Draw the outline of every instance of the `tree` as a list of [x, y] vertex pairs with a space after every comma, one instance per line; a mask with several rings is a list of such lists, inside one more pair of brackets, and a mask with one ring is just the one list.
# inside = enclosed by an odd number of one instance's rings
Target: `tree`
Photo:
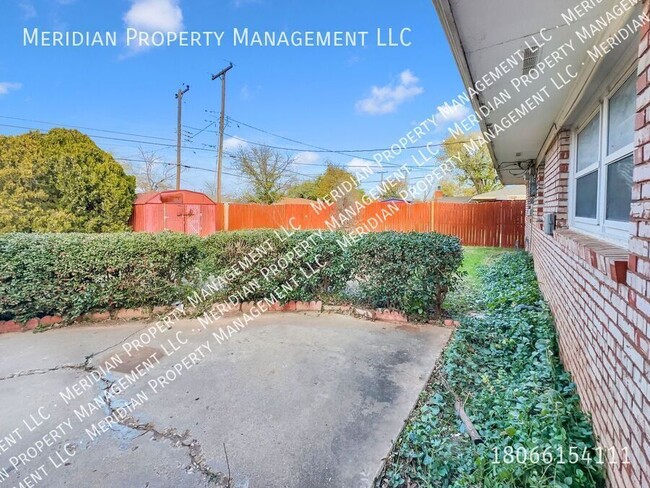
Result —
[[294, 161], [292, 157], [275, 151], [271, 148], [263, 146], [249, 148], [240, 148], [234, 156], [233, 169], [244, 176], [250, 186], [251, 193], [247, 196], [250, 201], [269, 204], [273, 203], [282, 197], [289, 186], [291, 180], [290, 175], [290, 168]]
[[214, 200], [216, 201], [216, 193], [217, 195], [216, 187], [216, 183], [212, 178], [211, 180], [207, 180], [203, 182], [201, 188], [201, 192], [208, 196]]
[[401, 199], [402, 197], [400, 193], [408, 189], [408, 185], [406, 181], [401, 179], [397, 180], [388, 181], [382, 186], [378, 196], [380, 200], [395, 199]]
[[342, 192], [342, 183], [346, 181], [351, 183], [352, 188], [346, 196], [356, 201], [360, 198], [361, 192], [353, 175], [347, 170], [328, 161], [326, 161], [327, 167], [324, 173], [311, 180], [308, 180], [291, 186], [287, 191], [287, 196], [316, 200], [321, 198], [330, 197], [333, 190], [338, 189]]
[[289, 187], [286, 193], [286, 196], [294, 198], [301, 198], [313, 200], [317, 200], [319, 198], [318, 194], [319, 194], [316, 184], [316, 180], [307, 180], [293, 185]]
[[46, 134], [36, 131], [17, 136], [0, 136], [0, 232], [105, 232], [126, 230], [135, 196], [135, 177], [126, 175], [121, 165], [109, 154], [97, 147], [89, 137], [75, 130], [53, 129]]
[[[214, 179], [204, 180], [200, 189], [201, 192], [208, 196], [216, 202], [216, 183]], [[237, 193], [233, 192], [222, 192], [222, 202], [240, 202], [244, 203], [246, 201], [243, 196]]]
[[[451, 179], [456, 181], [460, 189], [470, 186], [473, 190], [472, 195], [479, 194], [495, 190], [502, 187], [493, 165], [486, 143], [476, 150], [471, 148], [471, 144], [463, 144], [477, 135], [469, 134], [466, 139], [462, 139], [451, 136], [443, 141], [438, 159], [441, 163], [446, 161], [453, 156], [453, 161], [456, 166], [456, 170], [451, 173]], [[459, 159], [455, 159], [456, 155]]]
[[175, 166], [172, 164], [167, 164], [158, 156], [153, 152], [146, 152], [140, 146], [139, 150], [142, 160], [142, 165], [135, 171], [137, 192], [163, 191], [172, 188], [172, 183], [175, 177]]
[[443, 196], [449, 197], [458, 196], [472, 196], [476, 194], [476, 191], [474, 187], [466, 184], [462, 185], [458, 182], [456, 178], [444, 178], [440, 183], [440, 189], [442, 192]]

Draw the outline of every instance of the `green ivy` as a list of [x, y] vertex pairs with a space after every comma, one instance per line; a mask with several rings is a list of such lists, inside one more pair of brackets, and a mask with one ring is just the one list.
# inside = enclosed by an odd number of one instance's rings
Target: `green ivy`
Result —
[[[489, 311], [483, 315], [464, 316], [443, 358], [440, 369], [434, 376], [424, 400], [399, 440], [381, 484], [385, 487], [583, 487], [604, 487], [603, 467], [598, 462], [593, 433], [588, 417], [581, 412], [575, 386], [559, 361], [553, 318], [537, 286], [532, 260], [525, 252], [507, 253], [483, 270], [478, 305]], [[456, 397], [465, 402], [465, 410], [483, 439], [483, 444], [474, 445], [456, 414], [454, 404]], [[504, 462], [506, 449], [520, 450], [522, 462]], [[540, 453], [549, 452], [546, 462], [523, 452]], [[579, 453], [579, 459], [568, 462], [570, 451]]]

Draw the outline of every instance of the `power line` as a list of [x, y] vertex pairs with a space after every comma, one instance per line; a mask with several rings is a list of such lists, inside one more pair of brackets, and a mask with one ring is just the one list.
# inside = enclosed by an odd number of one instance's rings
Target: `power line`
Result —
[[[90, 127], [57, 123], [17, 117], [5, 116], [0, 115], [0, 118], [49, 125], [57, 127], [96, 131], [106, 133], [174, 142], [175, 139], [135, 133]], [[335, 150], [323, 148], [272, 133], [229, 117], [233, 122], [246, 126], [273, 136], [313, 148], [310, 152], [323, 153], [333, 153], [374, 162], [374, 160], [344, 153], [365, 152], [378, 152], [390, 150], [390, 148], [357, 149]], [[105, 136], [93, 134], [85, 134], [91, 137], [114, 141], [158, 146], [164, 149], [175, 148], [177, 144], [167, 144], [138, 140]], [[305, 152], [303, 148], [284, 147], [253, 141], [236, 136], [225, 134], [229, 137], [254, 145], [280, 150], [284, 150], [296, 152]], [[425, 145], [411, 146], [404, 149], [418, 149], [442, 146], [446, 144], [463, 144], [471, 141], [455, 141], [447, 143], [432, 143]], [[199, 131], [193, 134], [188, 135], [186, 141], [190, 141], [216, 123], [214, 120], [201, 129], [184, 124], [186, 128]], [[216, 146], [204, 144], [208, 148], [184, 145], [183, 148], [196, 151], [217, 152]], [[28, 130], [40, 130], [39, 128], [5, 124], [0, 124], [0, 126]], [[327, 163], [300, 163], [304, 165], [326, 167]], [[382, 165], [399, 167], [400, 163], [390, 163], [386, 162]], [[216, 133], [218, 131], [207, 131]]]
[[[94, 134], [85, 134], [90, 137], [107, 140], [149, 145], [158, 146], [164, 148], [173, 148], [177, 147], [176, 144], [167, 144], [155, 142], [105, 136]], [[205, 144], [204, 145], [208, 147], [186, 146], [186, 145], [182, 147], [186, 149], [196, 151], [201, 151], [213, 153], [217, 152], [216, 147]], [[12, 128], [26, 130], [40, 130], [37, 128], [33, 127], [5, 124], [0, 124], [0, 127]], [[294, 171], [290, 171], [297, 175], [305, 177], [311, 178], [315, 175], [308, 175]], [[224, 152], [224, 154], [232, 159], [236, 157], [234, 154]], [[92, 131], [96, 129], [88, 129]], [[183, 164], [181, 167], [185, 167]]]
[[[55, 123], [23, 118], [6, 116], [0, 116], [5, 119], [26, 121], [40, 124], [44, 124], [66, 128], [71, 128], [138, 137], [142, 137], [159, 140], [172, 141], [174, 139], [127, 132]], [[359, 157], [344, 153], [355, 151], [375, 151], [375, 149], [358, 149], [347, 151], [341, 151], [326, 149], [269, 132], [229, 117], [234, 122], [254, 129], [295, 143], [313, 147], [318, 150], [312, 152], [321, 152], [336, 153], [351, 157], [376, 163], [371, 159]], [[113, 141], [157, 146], [162, 150], [173, 148], [177, 145], [157, 142], [115, 137], [93, 134], [85, 134], [90, 137]], [[183, 148], [194, 151], [217, 153], [216, 146], [205, 144], [201, 144], [206, 147], [189, 146], [184, 144]], [[26, 130], [41, 130], [39, 128], [7, 124], [0, 124], [0, 127], [5, 127]], [[280, 147], [252, 141], [229, 135], [245, 142], [261, 146], [281, 149]], [[205, 168], [182, 164], [181, 167], [216, 173], [217, 171]], [[189, 126], [184, 127], [199, 131], [190, 137], [195, 137], [215, 123], [211, 121], [206, 127], [199, 129]], [[297, 163], [302, 166], [327, 167], [329, 163]], [[307, 178], [313, 178], [318, 175], [310, 175], [289, 169], [288, 172]], [[400, 167], [398, 163], [383, 163], [384, 166]], [[298, 152], [304, 152], [303, 149], [292, 148], [281, 148]], [[225, 155], [232, 159], [236, 158], [235, 154], [223, 152]], [[242, 178], [241, 174], [223, 173], [235, 177]], [[412, 170], [426, 170], [430, 169], [423, 166]], [[468, 141], [455, 141], [452, 143], [462, 143]], [[439, 146], [443, 144], [430, 144], [430, 146]], [[129, 160], [126, 158], [116, 158], [123, 160]]]
[[[37, 120], [15, 117], [0, 115], [0, 118], [47, 125], [57, 127], [87, 130], [93, 130], [93, 131], [109, 133], [120, 135], [124, 135], [136, 137], [142, 137], [152, 139], [170, 141], [174, 142], [174, 139], [133, 133], [111, 130], [72, 125], [49, 122]], [[35, 128], [32, 130], [40, 130]]]
[[[122, 135], [158, 140], [174, 142], [176, 139], [156, 136], [83, 126], [58, 123], [24, 118], [0, 115], [0, 118], [47, 125], [55, 127], [78, 129]], [[266, 133], [270, 135], [313, 148], [311, 152], [324, 153], [338, 153], [375, 152], [389, 151], [391, 148], [344, 149], [327, 149], [323, 148], [275, 134], [242, 122], [227, 116], [226, 118], [231, 120], [236, 123]], [[225, 133], [227, 136], [255, 145], [263, 146], [275, 149], [299, 152], [306, 151], [302, 148], [297, 148], [277, 146], [253, 141]], [[402, 150], [423, 149], [430, 147], [439, 147], [447, 144], [460, 144], [471, 142], [471, 139], [462, 141], [451, 141], [447, 143], [431, 143], [423, 145], [408, 146]], [[192, 139], [205, 131], [217, 134], [218, 131], [206, 131], [212, 126], [216, 124], [216, 121], [212, 121], [203, 128], [199, 128], [183, 124], [184, 127], [199, 132], [187, 136]], [[5, 125], [3, 126], [21, 128], [32, 130], [39, 130], [41, 129], [16, 126]], [[175, 147], [175, 145], [161, 145], [167, 147]], [[193, 149], [191, 147], [183, 146], [189, 149]], [[127, 142], [133, 142], [128, 139]]]
[[[188, 138], [190, 141], [216, 123], [215, 121], [211, 122], [202, 129], [195, 129], [186, 125], [183, 126], [194, 130], [198, 130], [199, 131], [193, 134], [189, 133]], [[216, 134], [216, 131], [208, 131], [211, 132], [215, 132]]]
[[[215, 169], [206, 168], [182, 163], [181, 167], [188, 169], [192, 169], [199, 170], [212, 173], [216, 173]], [[115, 157], [119, 161], [136, 162], [143, 163], [147, 161], [143, 159], [133, 158], [129, 158]], [[170, 162], [160, 161], [156, 161], [156, 164], [161, 164], [169, 166], [176, 166], [176, 163]], [[234, 177], [241, 178], [245, 178], [241, 175], [225, 172], [223, 173]]]
[[[254, 141], [230, 134], [225, 133], [226, 136], [254, 145], [266, 147], [279, 150], [283, 150], [295, 152], [304, 152], [305, 148], [285, 147]], [[314, 149], [310, 149], [310, 152], [319, 153], [340, 153], [345, 152], [349, 153], [362, 152], [377, 152], [390, 151], [392, 148], [348, 149]], [[463, 144], [472, 141], [470, 140], [464, 140], [462, 141], [452, 141], [445, 143], [430, 143], [423, 145], [417, 145], [404, 147], [403, 150], [425, 149], [431, 147], [437, 147], [454, 144]], [[188, 129], [197, 130], [201, 132], [207, 128], [200, 129], [185, 125]], [[267, 133], [276, 137], [280, 137], [271, 133]], [[217, 133], [217, 131], [208, 131], [210, 132]], [[300, 143], [305, 145], [308, 143]], [[211, 122], [211, 125], [216, 122]]]
[[[175, 148], [177, 144], [167, 144], [149, 141], [136, 140], [132, 139], [119, 138], [107, 136], [103, 136], [94, 134], [86, 134], [87, 136], [95, 138], [118, 141], [125, 142], [129, 142], [133, 143], [150, 145], [159, 146], [167, 148]], [[21, 129], [26, 130], [41, 130], [37, 128], [6, 124], [0, 124], [0, 127], [5, 127]], [[217, 150], [191, 146], [182, 146], [187, 149], [211, 152], [215, 152]], [[64, 128], [68, 128], [71, 126], [59, 126]], [[97, 130], [95, 129], [87, 129], [90, 130]]]
[[243, 122], [237, 120], [229, 116], [228, 115], [228, 120], [234, 122], [239, 125], [243, 125], [254, 130], [282, 139], [298, 144], [317, 149], [318, 150], [334, 153], [342, 155], [349, 157], [356, 158], [369, 161], [375, 163], [377, 162], [372, 159], [366, 158], [362, 156], [358, 156], [354, 155], [341, 151], [334, 151], [326, 148], [283, 136], [265, 130]]
[[[139, 143], [157, 145], [167, 147], [175, 147], [175, 144], [165, 144], [142, 141], [132, 140], [87, 134], [88, 136], [112, 140], [116, 140]], [[185, 164], [181, 164], [181, 167], [190, 169], [194, 169], [216, 173], [216, 170], [194, 166]], [[37, 128], [5, 124], [0, 124], [0, 127], [5, 127], [29, 130], [38, 130]], [[118, 160], [134, 162], [146, 162], [141, 159], [116, 157]], [[314, 175], [307, 175], [294, 171], [290, 171], [297, 175], [311, 178]], [[237, 174], [224, 172], [227, 175], [236, 177], [240, 177], [242, 176]], [[191, 149], [195, 149], [213, 152], [215, 150], [200, 148], [189, 148]], [[161, 164], [176, 166], [176, 163], [169, 163], [160, 161]], [[230, 159], [235, 157], [233, 154], [225, 153]]]
[[[91, 134], [85, 134], [90, 137], [114, 141], [128, 142], [132, 143], [159, 146], [166, 149], [176, 147], [176, 144], [166, 144], [155, 142], [121, 138]], [[206, 144], [207, 148], [192, 146], [182, 146], [186, 149], [213, 153], [217, 150]], [[6, 124], [0, 124], [0, 127], [5, 127], [26, 130], [39, 130], [38, 128]], [[307, 178], [313, 178], [318, 175], [309, 175], [290, 169], [287, 171], [295, 175]], [[209, 171], [216, 174], [216, 170], [212, 170], [204, 168], [181, 164], [182, 168], [196, 169], [204, 171]], [[327, 164], [305, 163], [297, 163], [306, 166], [314, 166], [323, 167]], [[223, 152], [225, 155], [232, 159], [236, 158], [235, 154]], [[223, 172], [229, 176], [242, 177], [239, 175]], [[119, 157], [115, 159], [127, 160], [127, 159]], [[176, 164], [174, 163], [163, 163], [166, 164]]]
[[[314, 145], [279, 135], [240, 121], [239, 121], [229, 116], [227, 118], [235, 123], [267, 134], [276, 137], [292, 142], [314, 148], [314, 152], [322, 152], [337, 153], [348, 156], [350, 155], [344, 153], [365, 152], [377, 152], [390, 151], [392, 148], [379, 148], [357, 149], [345, 149], [333, 150]], [[446, 144], [461, 144], [471, 142], [471, 140], [465, 140], [461, 141], [451, 141], [447, 143], [430, 143], [422, 145], [418, 145], [402, 148], [403, 150], [412, 149], [422, 149], [430, 147], [442, 146]], [[297, 149], [293, 148], [288, 150], [300, 151], [302, 149]], [[375, 162], [374, 160], [369, 159], [367, 160]], [[359, 156], [351, 156], [355, 158]]]
[[[307, 151], [302, 148], [292, 148], [279, 146], [253, 141], [229, 134], [224, 132], [224, 135], [248, 144], [278, 150], [283, 150], [293, 152], [335, 153], [344, 154], [339, 151], [331, 150], [311, 150]], [[321, 163], [298, 163], [304, 166], [328, 167], [331, 163], [326, 161]], [[398, 168], [403, 165], [399, 163], [394, 163], [384, 162], [381, 166], [386, 166]], [[200, 129], [185, 125], [185, 127], [191, 129], [199, 131], [194, 135], [197, 135], [208, 127]], [[360, 158], [350, 155], [349, 157], [375, 162], [374, 160], [364, 158]], [[204, 146], [212, 148], [217, 148], [213, 145], [203, 144]], [[371, 151], [369, 150], [356, 150], [359, 151]], [[211, 131], [209, 132], [218, 133], [215, 131]], [[236, 156], [229, 155], [231, 158]]]

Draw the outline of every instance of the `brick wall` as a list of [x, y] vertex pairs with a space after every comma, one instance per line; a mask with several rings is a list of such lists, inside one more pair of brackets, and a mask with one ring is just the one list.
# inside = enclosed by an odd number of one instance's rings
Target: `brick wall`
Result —
[[[561, 130], [546, 155], [540, 188], [542, 193], [528, 202], [532, 207], [527, 228], [527, 243], [534, 257], [541, 288], [555, 315], [562, 360], [576, 381], [584, 409], [591, 413], [600, 444], [619, 453], [627, 453], [630, 464], [616, 463], [608, 465], [609, 485], [622, 488], [650, 487], [650, 166], [650, 35], [646, 24], [641, 33], [638, 68], [635, 165], [634, 172], [629, 250], [623, 250], [567, 229], [567, 182], [569, 155], [569, 133]], [[553, 236], [544, 235], [538, 214], [558, 212], [558, 229]]]
[[536, 180], [536, 186], [537, 190], [535, 195], [533, 197], [534, 214], [531, 222], [535, 223], [538, 228], [543, 224], [544, 198], [544, 177], [545, 165], [543, 164], [537, 169]]
[[631, 288], [612, 279], [604, 266], [585, 258], [585, 247], [578, 236], [569, 231], [559, 232], [553, 237], [546, 236], [539, 228], [532, 228], [531, 247], [541, 288], [553, 311], [555, 317], [562, 360], [576, 382], [584, 409], [592, 414], [594, 426], [601, 446], [614, 449], [621, 454], [626, 449], [631, 463], [627, 465], [616, 464], [608, 467], [611, 486], [628, 488], [650, 486], [650, 390], [648, 384], [650, 373], [648, 333], [648, 317], [628, 301]]
[[570, 131], [562, 130], [556, 135], [555, 140], [547, 154], [545, 160], [543, 176], [544, 180], [543, 191], [543, 213], [556, 213], [556, 225], [559, 229], [567, 227], [568, 211], [568, 173], [570, 138]]

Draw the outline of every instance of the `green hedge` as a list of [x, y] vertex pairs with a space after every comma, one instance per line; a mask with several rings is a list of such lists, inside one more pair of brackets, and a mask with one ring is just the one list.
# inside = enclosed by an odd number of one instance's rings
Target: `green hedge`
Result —
[[[171, 233], [153, 234], [7, 234], [0, 236], [0, 319], [23, 319], [53, 315], [73, 318], [88, 312], [169, 304], [184, 299], [206, 284], [236, 268], [225, 287], [209, 298], [214, 302], [234, 294], [246, 300], [261, 299], [295, 276], [298, 285], [287, 293], [287, 300], [308, 300], [345, 301], [365, 306], [398, 308], [415, 318], [426, 318], [437, 313], [447, 290], [454, 288], [459, 277], [462, 249], [457, 238], [433, 233], [400, 233], [388, 232], [364, 235], [346, 247], [346, 235], [341, 232], [302, 231], [287, 235], [279, 231], [257, 230], [213, 234], [206, 238]], [[269, 270], [279, 259], [283, 264], [275, 274]]]
[[[401, 437], [381, 486], [394, 487], [418, 486], [543, 488], [596, 487], [604, 486], [603, 467], [599, 461], [590, 420], [581, 412], [575, 387], [559, 360], [553, 319], [537, 285], [531, 259], [525, 252], [505, 254], [482, 272], [481, 298], [478, 305], [490, 311], [483, 316], [464, 317], [444, 355], [440, 370], [433, 378], [431, 389]], [[465, 401], [465, 410], [485, 443], [477, 445], [472, 443], [455, 411], [455, 398]], [[509, 455], [519, 452], [519, 461]]]
[[454, 288], [459, 280], [462, 261], [462, 249], [459, 239], [433, 233], [378, 233], [367, 235], [350, 248], [352, 268], [359, 283], [359, 291], [362, 301], [366, 301], [377, 307], [398, 309], [406, 312], [409, 316], [425, 318], [433, 311], [439, 313], [447, 292]]
[[117, 234], [8, 234], [0, 236], [0, 319], [15, 318], [19, 320], [48, 315], [61, 315], [67, 318], [74, 318], [86, 312], [164, 304], [169, 304], [183, 296], [184, 283], [194, 275], [196, 265], [202, 255], [200, 239], [190, 236], [167, 233], [154, 236], [146, 234], [121, 233]]
[[[234, 265], [241, 274], [228, 281], [228, 285], [221, 293], [215, 294], [214, 299], [223, 299], [233, 294], [238, 295], [246, 288], [250, 289], [250, 283], [255, 280], [260, 286], [244, 296], [247, 301], [262, 299], [279, 286], [290, 281], [293, 276], [297, 277], [300, 285], [287, 293], [287, 300], [309, 300], [338, 297], [342, 295], [351, 270], [347, 269], [348, 253], [336, 243], [343, 240], [343, 234], [339, 232], [298, 231], [288, 235], [284, 233], [264, 230], [217, 233], [205, 238], [202, 244], [204, 256], [199, 266], [202, 279], [207, 281], [212, 277], [223, 275]], [[317, 267], [316, 257], [325, 266]], [[273, 267], [281, 259], [282, 266]], [[238, 262], [244, 262], [243, 266], [236, 267]]]

